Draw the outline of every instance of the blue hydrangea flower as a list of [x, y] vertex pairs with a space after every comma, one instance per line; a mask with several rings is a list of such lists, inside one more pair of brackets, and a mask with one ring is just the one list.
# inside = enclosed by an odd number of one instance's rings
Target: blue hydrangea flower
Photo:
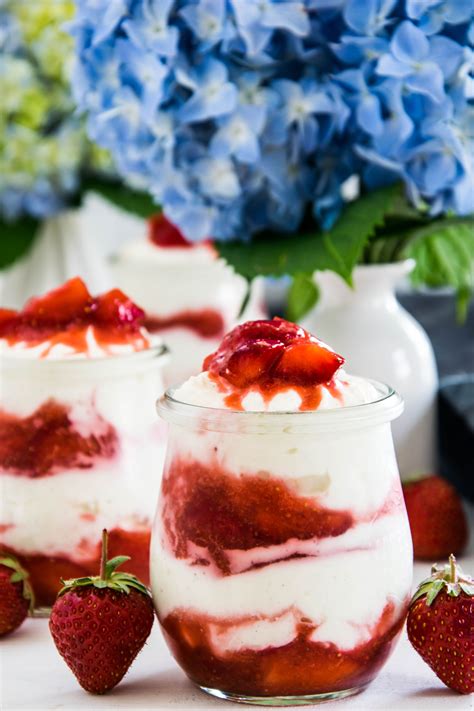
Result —
[[335, 223], [344, 201], [344, 184], [354, 175], [368, 191], [400, 178], [412, 203], [434, 214], [453, 211], [461, 215], [473, 211], [471, 106], [474, 94], [473, 54], [468, 42], [474, 32], [468, 0], [218, 0], [77, 0], [77, 14], [71, 30], [76, 40], [76, 62], [73, 85], [79, 108], [87, 113], [90, 136], [111, 151], [122, 174], [151, 193], [189, 238], [247, 239], [261, 229], [295, 230], [310, 211], [325, 229]]
[[[42, 0], [40, 8], [36, 3], [20, 3], [15, 0], [0, 0], [0, 144], [0, 219], [14, 220], [24, 215], [28, 215], [43, 219], [65, 208], [78, 191], [83, 173], [88, 170], [110, 170], [109, 156], [91, 144], [87, 137], [83, 120], [77, 115], [69, 84], [69, 69], [73, 51], [73, 42], [61, 25], [73, 16], [74, 7], [71, 1]], [[125, 5], [118, 1], [114, 19], [108, 11], [105, 26], [108, 37], [122, 17]], [[121, 85], [117, 73], [110, 94]], [[92, 11], [96, 3], [90, 1], [87, 8]], [[106, 67], [102, 67], [100, 76], [103, 81]], [[104, 101], [104, 91], [100, 92], [100, 102]], [[161, 97], [156, 97], [154, 109]], [[84, 78], [84, 91], [88, 84]], [[138, 81], [143, 84], [143, 76]]]

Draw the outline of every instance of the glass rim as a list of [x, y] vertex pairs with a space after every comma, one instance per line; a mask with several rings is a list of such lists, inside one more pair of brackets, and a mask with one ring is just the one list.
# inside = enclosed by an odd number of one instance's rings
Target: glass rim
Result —
[[192, 427], [196, 427], [196, 423], [203, 429], [226, 432], [237, 431], [248, 431], [263, 432], [277, 431], [330, 430], [342, 427], [351, 428], [392, 421], [403, 412], [404, 404], [402, 397], [390, 386], [374, 379], [351, 376], [370, 383], [376, 388], [381, 397], [366, 403], [316, 410], [292, 411], [273, 411], [239, 410], [211, 407], [187, 403], [174, 397], [177, 386], [168, 388], [158, 400], [156, 405], [159, 416], [170, 423]]

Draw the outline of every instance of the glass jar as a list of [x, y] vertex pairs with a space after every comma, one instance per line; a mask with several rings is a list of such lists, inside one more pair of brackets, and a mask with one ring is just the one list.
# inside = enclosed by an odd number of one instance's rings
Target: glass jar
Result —
[[151, 579], [155, 604], [166, 641], [180, 666], [194, 683], [213, 696], [262, 705], [289, 705], [347, 696], [363, 689], [375, 677], [393, 649], [405, 619], [412, 581], [412, 545], [389, 423], [403, 411], [402, 399], [387, 386], [373, 382], [380, 398], [370, 404], [310, 412], [272, 413], [232, 411], [195, 406], [176, 401], [171, 390], [158, 402], [159, 413], [170, 425], [167, 455], [151, 547]]
[[149, 578], [149, 545], [154, 504], [159, 488], [157, 473], [163, 466], [166, 444], [166, 425], [156, 421], [155, 401], [163, 391], [162, 376], [165, 347], [158, 346], [136, 353], [98, 358], [41, 359], [28, 356], [0, 357], [0, 545], [2, 550], [15, 554], [30, 573], [38, 608], [50, 608], [63, 579], [98, 573], [101, 531], [108, 528], [110, 557], [119, 554], [132, 556], [126, 567], [147, 582]]

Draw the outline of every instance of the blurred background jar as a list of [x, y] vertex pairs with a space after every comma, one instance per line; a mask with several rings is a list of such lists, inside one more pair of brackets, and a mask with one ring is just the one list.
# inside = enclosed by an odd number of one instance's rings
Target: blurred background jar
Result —
[[112, 282], [131, 296], [146, 312], [145, 324], [148, 330], [161, 336], [170, 350], [170, 360], [165, 372], [165, 384], [175, 384], [199, 372], [204, 358], [217, 348], [224, 335], [239, 321], [265, 317], [263, 280], [257, 279], [250, 285], [219, 257], [210, 240], [196, 244], [186, 241], [178, 229], [160, 213], [148, 221], [148, 234], [129, 240], [111, 260], [110, 266]]

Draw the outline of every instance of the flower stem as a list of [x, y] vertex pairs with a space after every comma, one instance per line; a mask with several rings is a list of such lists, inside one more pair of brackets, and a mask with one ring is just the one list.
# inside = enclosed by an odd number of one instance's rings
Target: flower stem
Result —
[[107, 529], [103, 529], [102, 534], [102, 547], [100, 569], [100, 579], [106, 580], [106, 566], [108, 554], [108, 534]]

